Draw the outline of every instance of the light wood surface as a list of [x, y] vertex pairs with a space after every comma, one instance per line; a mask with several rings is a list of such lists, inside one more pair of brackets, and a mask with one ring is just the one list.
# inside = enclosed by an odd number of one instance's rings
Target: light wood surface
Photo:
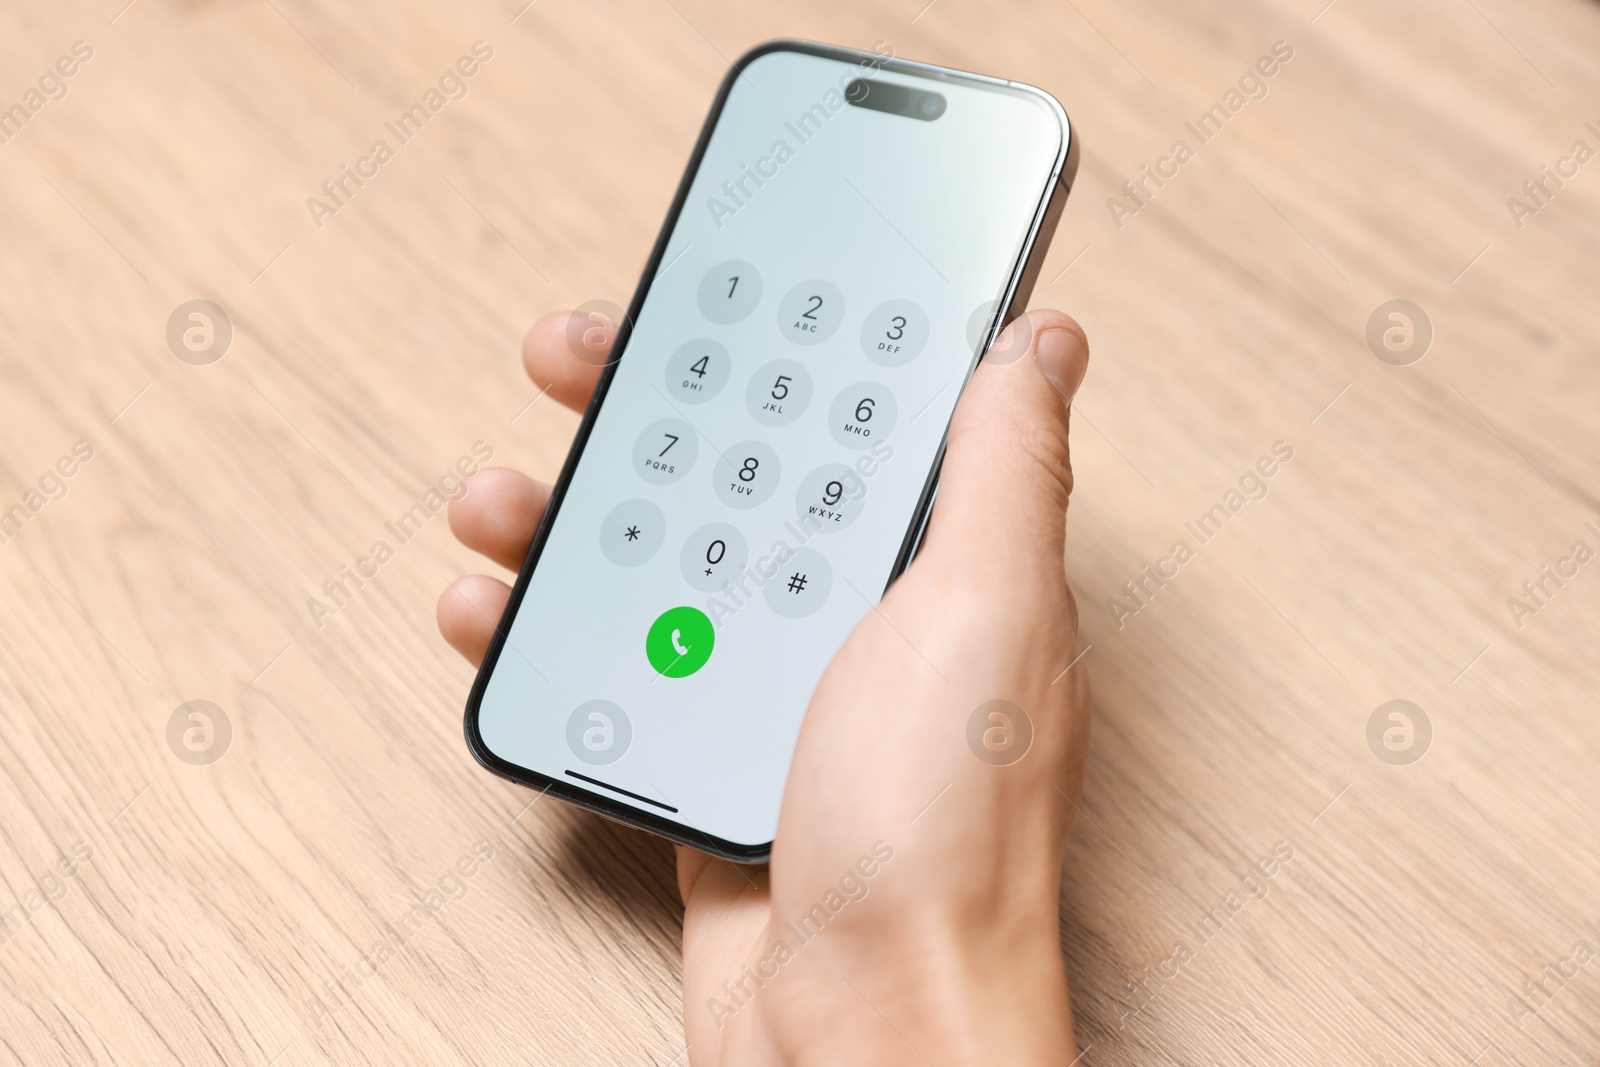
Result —
[[[1600, 967], [1574, 945], [1600, 946], [1600, 562], [1590, 562], [1518, 619], [1506, 603], [1581, 541], [1600, 552], [1595, 338], [1600, 335], [1600, 161], [1588, 163], [1519, 227], [1506, 201], [1582, 140], [1600, 149], [1600, 7], [1578, 0], [1175, 2], [768, 4], [675, 0], [316, 5], [305, 1], [12, 3], [0, 11], [0, 106], [11, 107], [81, 39], [94, 53], [0, 150], [0, 509], [24, 508], [0, 554], [0, 910], [0, 1063], [683, 1063], [678, 909], [668, 848], [488, 776], [463, 748], [460, 713], [472, 672], [435, 635], [432, 605], [444, 583], [482, 564], [453, 543], [442, 514], [402, 545], [385, 530], [481, 440], [497, 462], [553, 477], [577, 420], [534, 392], [517, 359], [520, 334], [545, 311], [630, 293], [721, 73], [744, 48], [774, 36], [804, 36], [1027, 80], [1061, 99], [1084, 137], [1084, 164], [1034, 299], [1078, 315], [1095, 349], [1073, 424], [1076, 479], [1069, 552], [1095, 695], [1095, 745], [1061, 905], [1084, 1064], [1579, 1064], [1600, 1062]], [[173, 308], [195, 297], [219, 302], [235, 327], [227, 356], [206, 367], [179, 362], [164, 339]], [[1363, 336], [1373, 309], [1400, 296], [1424, 307], [1436, 335], [1420, 363], [1380, 363]], [[1433, 736], [1420, 762], [1391, 766], [1368, 748], [1368, 717], [1392, 698], [1421, 706]], [[168, 745], [168, 718], [193, 699], [215, 702], [233, 733], [220, 761], [191, 766]], [[494, 52], [417, 137], [400, 146], [384, 130], [480, 39]], [[1280, 40], [1294, 55], [1203, 147], [1187, 129]], [[1207, 544], [1186, 529], [1279, 442], [1294, 454]], [[395, 154], [320, 228], [305, 203], [383, 137]], [[1197, 150], [1139, 211], [1115, 221], [1107, 201], [1181, 139]], [[337, 611], [316, 620], [307, 604], [383, 539], [396, 551]], [[1194, 556], [1131, 618], [1109, 604], [1182, 539]], [[46, 476], [82, 440], [93, 455], [58, 482]], [[1242, 883], [1276, 845], [1293, 859]]]

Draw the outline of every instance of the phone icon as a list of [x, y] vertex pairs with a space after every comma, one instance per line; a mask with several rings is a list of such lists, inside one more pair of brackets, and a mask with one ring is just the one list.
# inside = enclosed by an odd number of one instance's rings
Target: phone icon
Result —
[[669, 678], [684, 678], [700, 670], [711, 656], [715, 642], [714, 627], [707, 615], [694, 607], [680, 606], [668, 610], [657, 617], [646, 636], [646, 656], [652, 668], [659, 674]]

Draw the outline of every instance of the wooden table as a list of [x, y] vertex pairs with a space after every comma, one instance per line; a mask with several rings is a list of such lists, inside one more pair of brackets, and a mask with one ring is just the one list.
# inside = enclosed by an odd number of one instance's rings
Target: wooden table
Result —
[[[1069, 551], [1095, 693], [1095, 747], [1061, 905], [1084, 1064], [1580, 1064], [1600, 1059], [1600, 728], [1599, 432], [1594, 340], [1600, 332], [1600, 165], [1570, 155], [1575, 140], [1600, 151], [1600, 8], [1583, 2], [1280, 0], [1243, 5], [974, 2], [778, 4], [573, 0], [322, 6], [291, 0], [210, 5], [100, 0], [69, 5], [6, 4], [0, 106], [19, 104], [0, 150], [0, 510], [0, 666], [0, 1063], [682, 1063], [678, 909], [668, 848], [489, 777], [466, 754], [459, 719], [471, 672], [435, 635], [432, 606], [444, 582], [481, 564], [453, 543], [441, 514], [401, 540], [388, 528], [474, 451], [552, 477], [577, 420], [534, 392], [516, 358], [520, 334], [544, 311], [629, 295], [718, 79], [734, 55], [769, 36], [805, 36], [1028, 80], [1062, 99], [1085, 140], [1083, 168], [1034, 300], [1078, 315], [1096, 349], [1073, 423], [1077, 479]], [[233, 334], [221, 360], [175, 358], [167, 322], [193, 298], [222, 306]], [[465, 56], [463, 90], [403, 144], [387, 129]], [[1381, 304], [1414, 303], [1412, 347]], [[1292, 56], [1229, 95], [1276, 43]]]

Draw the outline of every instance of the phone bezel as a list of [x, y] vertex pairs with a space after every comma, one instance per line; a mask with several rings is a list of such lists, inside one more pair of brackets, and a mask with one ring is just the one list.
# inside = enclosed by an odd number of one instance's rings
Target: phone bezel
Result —
[[[550, 497], [505, 609], [472, 685], [463, 719], [467, 746], [480, 764], [497, 775], [549, 793], [609, 819], [652, 832], [676, 842], [737, 862], [762, 862], [770, 857], [773, 841], [748, 846], [717, 838], [690, 826], [619, 802], [606, 795], [507, 761], [488, 748], [478, 728], [481, 703], [569, 485], [656, 274], [734, 83], [752, 62], [774, 52], [791, 51], [852, 64], [869, 63], [880, 71], [1034, 95], [1057, 117], [1062, 138], [1050, 178], [1040, 190], [1040, 200], [1024, 244], [1019, 251], [997, 315], [962, 380], [962, 390], [994, 337], [1025, 306], [1076, 170], [1079, 145], [1063, 107], [1049, 93], [1026, 84], [844, 48], [797, 40], [781, 39], [762, 43], [739, 57], [722, 80], [613, 345]], [[919, 545], [933, 499], [947, 443], [942, 439], [890, 573], [889, 585], [905, 570]]]

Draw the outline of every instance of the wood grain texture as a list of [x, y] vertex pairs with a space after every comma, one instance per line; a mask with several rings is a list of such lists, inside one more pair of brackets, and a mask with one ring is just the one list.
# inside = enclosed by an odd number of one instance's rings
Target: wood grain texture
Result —
[[[480, 566], [434, 517], [320, 626], [307, 607], [480, 441], [502, 463], [553, 476], [576, 420], [534, 393], [516, 359], [521, 332], [545, 311], [630, 294], [718, 79], [735, 54], [770, 36], [804, 36], [1027, 80], [1062, 99], [1085, 141], [1083, 167], [1034, 299], [1078, 315], [1096, 350], [1073, 422], [1076, 477], [1069, 552], [1095, 693], [1095, 744], [1062, 903], [1084, 1064], [1583, 1064], [1600, 1062], [1600, 962], [1573, 959], [1577, 942], [1600, 948], [1600, 563], [1588, 563], [1520, 620], [1506, 604], [1581, 541], [1600, 551], [1595, 337], [1600, 335], [1600, 161], [1584, 166], [1519, 226], [1505, 202], [1582, 141], [1600, 147], [1600, 8], [1582, 0], [1162, 2], [737, 4], [723, 0], [353, 4], [105, 2], [0, 7], [0, 108], [19, 102], [78, 40], [94, 54], [0, 149], [0, 505], [25, 507], [0, 553], [0, 910], [0, 1063], [682, 1063], [678, 906], [667, 848], [487, 776], [464, 751], [459, 716], [471, 673], [434, 634], [433, 601], [449, 578]], [[305, 206], [478, 40], [494, 49], [467, 88], [319, 227]], [[175, 360], [163, 333], [174, 307], [200, 296], [225, 306], [236, 330], [229, 353], [208, 367]], [[1396, 296], [1420, 303], [1436, 331], [1427, 357], [1405, 368], [1379, 362], [1363, 337], [1372, 310]], [[1395, 697], [1423, 707], [1434, 736], [1423, 760], [1393, 767], [1368, 750], [1368, 716]], [[176, 759], [165, 734], [175, 707], [199, 698], [223, 708], [233, 737], [221, 761], [196, 767]], [[1203, 146], [1186, 129], [1281, 40], [1294, 56]], [[1187, 529], [1279, 441], [1294, 455], [1203, 545]], [[1135, 214], [1107, 203], [1182, 138], [1195, 153]], [[1194, 556], [1131, 617], [1109, 605], [1182, 539]], [[45, 476], [82, 440], [94, 454], [58, 483]], [[1251, 875], [1276, 844], [1293, 859]]]

